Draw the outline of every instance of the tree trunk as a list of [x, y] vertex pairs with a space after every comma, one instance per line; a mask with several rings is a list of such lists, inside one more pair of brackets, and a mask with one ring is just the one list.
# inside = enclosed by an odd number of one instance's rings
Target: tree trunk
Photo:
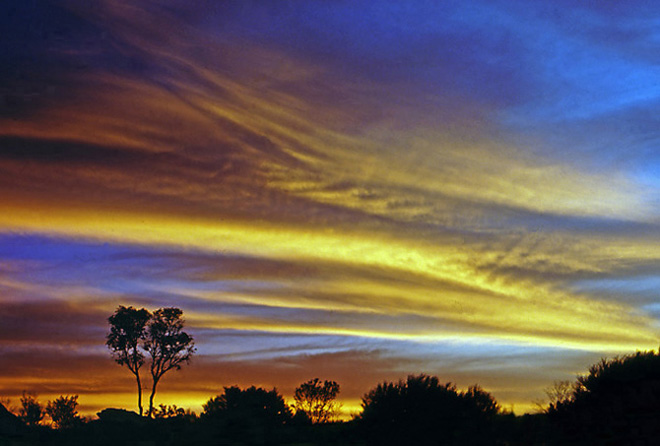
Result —
[[141, 416], [143, 415], [142, 398], [142, 394], [141, 381], [139, 376], [139, 372], [135, 374], [137, 383], [138, 395], [138, 403], [139, 415]]
[[153, 402], [156, 391], [156, 388], [159, 378], [154, 378], [152, 388], [151, 394], [149, 400], [149, 406], [148, 417], [151, 418], [153, 413]]

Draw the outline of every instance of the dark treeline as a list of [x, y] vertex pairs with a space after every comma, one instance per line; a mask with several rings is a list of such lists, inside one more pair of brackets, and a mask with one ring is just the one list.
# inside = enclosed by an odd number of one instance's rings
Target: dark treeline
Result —
[[[290, 407], [276, 389], [226, 387], [203, 405], [203, 412], [198, 415], [182, 408], [154, 404], [157, 386], [163, 375], [190, 362], [195, 350], [193, 338], [184, 331], [183, 312], [177, 308], [163, 308], [152, 311], [121, 306], [107, 319], [111, 327], [106, 342], [114, 360], [135, 376], [138, 412], [110, 408], [100, 411], [96, 419], [86, 420], [78, 414], [78, 395], [62, 396], [46, 403], [39, 402], [37, 396], [24, 392], [19, 407], [9, 411], [0, 403], [0, 446], [85, 444], [102, 446], [119, 445], [288, 445], [292, 446], [335, 445], [387, 446], [391, 445], [448, 446], [660, 445], [660, 352], [643, 352], [601, 361], [574, 382], [558, 382], [546, 392], [550, 401], [541, 405], [538, 413], [519, 416], [502, 410], [492, 395], [477, 385], [461, 391], [453, 384], [428, 375], [413, 375], [397, 382], [381, 382], [362, 397], [362, 412], [349, 421], [337, 421], [339, 406], [336, 401], [341, 388], [337, 382], [315, 378], [300, 385], [294, 393], [295, 404]], [[143, 405], [144, 368], [151, 384], [147, 411]]]
[[[381, 382], [362, 398], [362, 412], [350, 421], [336, 421], [338, 384], [333, 381], [310, 380], [296, 389], [296, 404], [290, 407], [276, 389], [225, 387], [221, 393], [209, 399], [199, 415], [174, 406], [159, 406], [150, 417], [120, 409], [106, 409], [98, 413], [98, 419], [85, 420], [76, 415], [76, 397], [62, 397], [43, 406], [34, 396], [24, 394], [17, 417], [0, 405], [0, 445], [63, 445], [74, 444], [97, 445], [353, 445], [485, 445], [502, 446], [531, 445], [658, 445], [660, 440], [660, 354], [652, 351], [602, 360], [573, 383], [558, 383], [547, 392], [551, 400], [536, 414], [517, 416], [502, 410], [492, 395], [477, 386], [462, 390], [433, 376], [418, 375], [396, 382]], [[54, 428], [40, 424], [44, 411], [54, 420], [60, 417]]]

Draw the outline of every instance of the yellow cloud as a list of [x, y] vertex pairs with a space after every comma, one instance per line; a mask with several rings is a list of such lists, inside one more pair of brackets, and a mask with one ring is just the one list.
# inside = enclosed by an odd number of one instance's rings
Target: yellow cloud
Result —
[[[27, 231], [59, 236], [154, 246], [168, 246], [212, 252], [238, 253], [250, 256], [306, 262], [333, 262], [352, 267], [383, 269], [396, 276], [411, 279], [407, 284], [383, 284], [367, 281], [334, 282], [335, 290], [363, 295], [360, 304], [387, 314], [416, 314], [438, 319], [439, 328], [420, 331], [413, 327], [394, 332], [383, 332], [351, 326], [287, 325], [266, 321], [257, 327], [254, 322], [239, 322], [216, 318], [215, 329], [222, 325], [229, 328], [264, 329], [275, 331], [317, 332], [364, 336], [439, 339], [453, 332], [443, 327], [442, 321], [451, 321], [463, 327], [462, 335], [482, 331], [484, 336], [550, 345], [584, 348], [625, 350], [634, 347], [648, 347], [656, 344], [657, 334], [650, 319], [623, 304], [601, 302], [575, 296], [542, 283], [503, 282], [471, 267], [469, 255], [457, 246], [430, 243], [386, 234], [365, 233], [358, 230], [337, 232], [311, 227], [280, 226], [263, 223], [236, 221], [215, 222], [206, 220], [163, 216], [50, 209], [42, 207], [35, 209], [15, 207], [0, 216], [2, 232]], [[296, 300], [295, 296], [287, 299], [271, 300], [266, 296], [261, 299], [267, 305], [300, 308], [311, 307]]]

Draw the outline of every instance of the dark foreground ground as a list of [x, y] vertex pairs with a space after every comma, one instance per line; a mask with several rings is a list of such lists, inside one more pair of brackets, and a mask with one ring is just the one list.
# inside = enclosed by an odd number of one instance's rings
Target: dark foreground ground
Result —
[[378, 426], [366, 426], [358, 421], [312, 425], [293, 422], [286, 425], [270, 426], [247, 419], [225, 423], [189, 417], [177, 417], [162, 419], [147, 419], [130, 412], [118, 410], [109, 410], [99, 419], [82, 423], [72, 428], [57, 430], [42, 426], [30, 427], [5, 422], [0, 425], [0, 446], [58, 445], [84, 445], [97, 446], [126, 445], [133, 446], [206, 445], [257, 445], [318, 446], [351, 445], [360, 446], [405, 444], [410, 445], [523, 446], [548, 445], [633, 445], [648, 446], [660, 444], [657, 436], [650, 437], [641, 432], [630, 431], [628, 436], [620, 432], [615, 436], [607, 434], [605, 425], [602, 432], [595, 432], [593, 436], [566, 433], [550, 423], [545, 415], [500, 415], [490, 427], [460, 432], [453, 431], [436, 432], [431, 425], [428, 429], [421, 429], [417, 426], [383, 426], [377, 430]]

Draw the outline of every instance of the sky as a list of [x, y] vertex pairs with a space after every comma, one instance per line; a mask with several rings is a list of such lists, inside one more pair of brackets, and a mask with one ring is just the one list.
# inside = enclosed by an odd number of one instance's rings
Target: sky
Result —
[[296, 386], [314, 377], [338, 381], [345, 416], [358, 412], [361, 397], [379, 383], [425, 372], [464, 388], [475, 383], [492, 393], [501, 405], [518, 413], [531, 411], [553, 381], [572, 380], [600, 358], [658, 348], [660, 329], [660, 56], [660, 5], [653, 1], [606, 2], [540, 1], [323, 1], [45, 0], [7, 0], [0, 5], [0, 396], [16, 401], [25, 389], [45, 399], [77, 393], [83, 414], [107, 407], [136, 408], [131, 372], [114, 363], [105, 344], [109, 317], [119, 305], [181, 308], [198, 350], [191, 364], [162, 378], [155, 401], [200, 410], [201, 404], [229, 385], [275, 387], [290, 400]]

